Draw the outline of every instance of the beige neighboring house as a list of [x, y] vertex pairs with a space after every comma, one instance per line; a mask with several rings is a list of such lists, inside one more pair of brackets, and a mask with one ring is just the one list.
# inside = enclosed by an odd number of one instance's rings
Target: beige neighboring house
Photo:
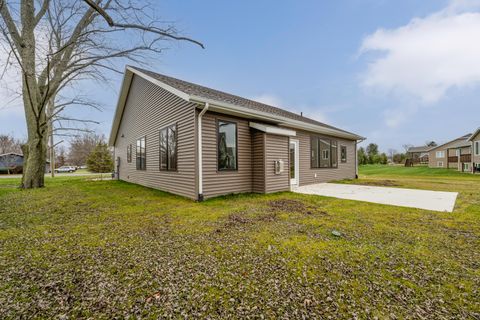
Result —
[[478, 128], [470, 137], [468, 140], [472, 143], [472, 167], [474, 170], [474, 172], [480, 172], [480, 128]]
[[468, 134], [438, 146], [433, 148], [429, 152], [429, 167], [434, 168], [444, 168], [455, 169], [464, 172], [472, 172], [472, 143], [468, 140], [472, 135]]
[[429, 151], [435, 147], [429, 146], [418, 146], [416, 147], [410, 147], [407, 152], [407, 159], [410, 159], [414, 164], [418, 163], [423, 164], [428, 164], [429, 160]]
[[166, 191], [200, 201], [204, 199], [227, 194], [251, 192], [266, 193], [290, 190], [294, 187], [348, 178], [357, 177], [357, 142], [365, 139], [358, 135], [279, 108], [142, 69], [127, 66], [112, 126], [109, 144], [115, 148], [116, 174], [119, 179]]

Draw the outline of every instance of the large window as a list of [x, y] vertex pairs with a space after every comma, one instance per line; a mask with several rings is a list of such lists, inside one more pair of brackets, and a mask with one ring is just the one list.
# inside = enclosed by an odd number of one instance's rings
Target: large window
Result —
[[238, 162], [237, 155], [237, 127], [236, 123], [224, 121], [218, 121], [217, 126], [218, 133], [217, 131], [218, 165], [218, 170], [237, 170], [238, 167], [237, 162]]
[[444, 158], [445, 156], [445, 151], [437, 151], [436, 154], [436, 158]]
[[144, 137], [137, 139], [136, 146], [136, 169], [139, 170], [146, 170], [146, 139], [147, 138]]
[[127, 147], [127, 163], [131, 163], [132, 161], [132, 146], [130, 143]]
[[337, 141], [319, 137], [311, 136], [311, 168], [336, 168], [338, 165], [338, 148]]
[[342, 163], [346, 163], [347, 161], [347, 147], [345, 146], [341, 146], [341, 161]]
[[177, 125], [175, 124], [161, 130], [160, 133], [160, 170], [169, 170], [173, 171], [177, 170]]

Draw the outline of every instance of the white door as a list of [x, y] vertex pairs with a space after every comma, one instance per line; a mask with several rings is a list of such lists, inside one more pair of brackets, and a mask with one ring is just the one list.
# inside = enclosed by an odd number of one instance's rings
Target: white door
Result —
[[298, 186], [299, 182], [299, 141], [297, 140], [292, 140], [291, 138], [289, 148], [289, 164], [290, 182], [290, 186], [293, 187]]

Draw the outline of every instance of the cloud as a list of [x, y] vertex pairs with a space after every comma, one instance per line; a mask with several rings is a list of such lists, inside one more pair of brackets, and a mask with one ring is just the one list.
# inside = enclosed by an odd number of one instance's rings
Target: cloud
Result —
[[379, 90], [385, 93], [400, 96], [406, 95], [423, 104], [432, 104], [437, 102], [447, 95], [448, 91], [454, 88], [459, 89], [480, 84], [480, 43], [478, 39], [480, 32], [480, 1], [466, 0], [452, 1], [445, 9], [422, 18], [415, 18], [406, 25], [395, 29], [380, 29], [365, 38], [360, 49], [360, 54], [373, 53], [374, 55], [362, 79], [362, 84], [367, 88]]
[[327, 122], [327, 118], [323, 109], [324, 108], [303, 105], [301, 104], [288, 104], [282, 99], [275, 95], [266, 93], [253, 97], [252, 100], [263, 103], [268, 105], [287, 110], [291, 112], [299, 114], [301, 112], [303, 112], [303, 115], [309, 118], [322, 122]]

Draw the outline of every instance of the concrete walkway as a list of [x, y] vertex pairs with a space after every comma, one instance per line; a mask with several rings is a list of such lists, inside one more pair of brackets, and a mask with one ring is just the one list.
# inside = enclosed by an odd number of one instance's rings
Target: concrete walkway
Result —
[[456, 192], [447, 192], [397, 188], [356, 185], [325, 183], [318, 184], [298, 187], [293, 190], [294, 192], [332, 197], [351, 200], [354, 200], [398, 206], [409, 207], [435, 211], [449, 212], [453, 211], [458, 193]]

